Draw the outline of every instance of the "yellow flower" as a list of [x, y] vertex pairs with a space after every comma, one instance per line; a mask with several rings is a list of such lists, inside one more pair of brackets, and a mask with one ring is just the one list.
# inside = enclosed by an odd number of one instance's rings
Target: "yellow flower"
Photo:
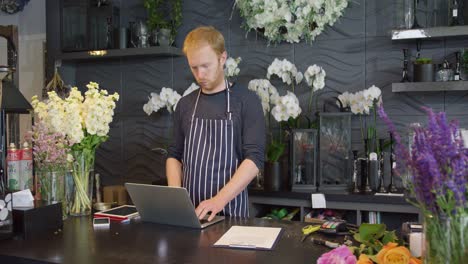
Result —
[[406, 264], [410, 263], [411, 255], [409, 251], [406, 247], [402, 246], [398, 246], [398, 244], [396, 243], [389, 242], [388, 244], [383, 247], [377, 255], [377, 260], [378, 264]]
[[373, 262], [367, 255], [363, 254], [362, 253], [359, 257], [359, 258], [356, 264], [373, 264]]

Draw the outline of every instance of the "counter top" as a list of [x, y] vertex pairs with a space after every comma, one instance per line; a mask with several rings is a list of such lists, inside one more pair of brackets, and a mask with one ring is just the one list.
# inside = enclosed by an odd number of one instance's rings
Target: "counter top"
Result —
[[[149, 223], [133, 220], [127, 224], [112, 222], [110, 229], [93, 229], [90, 217], [71, 217], [66, 220], [62, 231], [52, 232], [26, 240], [6, 240], [0, 241], [0, 263], [65, 263], [69, 264], [80, 263], [94, 264], [123, 263], [227, 263], [315, 263], [319, 256], [330, 249], [320, 245], [316, 245], [309, 241], [300, 242], [302, 234], [301, 229], [305, 224], [300, 222], [280, 221], [253, 218], [249, 219], [231, 218], [202, 230]], [[272, 251], [219, 248], [211, 247], [232, 225], [282, 227], [283, 231], [276, 245]]]

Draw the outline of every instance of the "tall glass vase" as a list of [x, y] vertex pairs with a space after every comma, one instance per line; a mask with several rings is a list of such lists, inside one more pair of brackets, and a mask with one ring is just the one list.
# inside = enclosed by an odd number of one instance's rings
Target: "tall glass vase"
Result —
[[449, 217], [428, 215], [424, 217], [424, 246], [423, 253], [424, 263], [428, 264], [437, 263], [443, 264], [456, 263], [468, 263], [468, 236], [466, 235], [468, 231], [468, 215], [462, 212]]
[[57, 170], [38, 170], [37, 174], [39, 182], [39, 186], [40, 196], [42, 200], [48, 203], [56, 203], [60, 202], [62, 207], [62, 218], [65, 220], [68, 214], [68, 204], [65, 191], [66, 190], [65, 185], [66, 169], [59, 169]]
[[93, 193], [94, 171], [95, 149], [85, 149], [72, 151], [72, 153], [74, 160], [72, 167], [73, 189], [72, 187], [70, 198], [71, 198], [70, 205], [70, 215], [77, 216], [81, 216], [88, 215], [91, 213]]

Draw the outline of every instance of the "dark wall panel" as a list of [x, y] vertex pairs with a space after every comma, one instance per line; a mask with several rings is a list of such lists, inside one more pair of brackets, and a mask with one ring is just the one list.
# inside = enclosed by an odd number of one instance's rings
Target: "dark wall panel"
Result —
[[[343, 16], [333, 27], [329, 27], [312, 43], [287, 44], [270, 44], [256, 32], [246, 32], [241, 26], [242, 20], [237, 9], [232, 9], [233, 1], [191, 0], [183, 2], [183, 23], [178, 32], [175, 45], [181, 48], [185, 35], [197, 25], [213, 25], [224, 34], [228, 53], [234, 57], [242, 56], [241, 73], [235, 80], [245, 86], [252, 78], [266, 78], [268, 65], [276, 58], [290, 60], [303, 72], [309, 65], [318, 64], [327, 71], [326, 88], [314, 94], [313, 111], [321, 110], [325, 101], [344, 91], [355, 92], [369, 87], [374, 84], [382, 89], [385, 108], [401, 133], [407, 138], [408, 124], [415, 122], [424, 123], [426, 119], [422, 106], [431, 107], [438, 111], [446, 110], [450, 118], [457, 118], [463, 126], [468, 127], [468, 92], [404, 93], [391, 93], [391, 83], [400, 81], [403, 55], [402, 48], [409, 48], [413, 59], [416, 54], [416, 43], [412, 41], [395, 42], [390, 39], [390, 31], [399, 23], [402, 0], [392, 1], [351, 0]], [[72, 65], [75, 71], [71, 80], [81, 87], [90, 81], [96, 81], [110, 91], [117, 91], [121, 96], [111, 128], [110, 139], [98, 149], [96, 169], [103, 177], [103, 184], [120, 184], [126, 181], [151, 182], [164, 178], [164, 157], [151, 149], [167, 146], [170, 138], [172, 118], [166, 110], [147, 116], [141, 109], [151, 92], [159, 92], [162, 87], [171, 87], [182, 93], [194, 80], [184, 57], [169, 58], [129, 58], [106, 61], [81, 62]], [[431, 58], [439, 64], [446, 58], [454, 62], [453, 53], [468, 45], [468, 38], [422, 41], [421, 56]], [[144, 19], [145, 13], [141, 0], [117, 1], [121, 6], [121, 26], [127, 26], [129, 21]], [[435, 19], [430, 8], [419, 7], [418, 12], [419, 23], [423, 25], [434, 23]], [[295, 89], [300, 99], [303, 111], [307, 110], [310, 89], [303, 83]], [[360, 149], [361, 143], [358, 117], [354, 117], [352, 122], [353, 148]], [[282, 92], [288, 88], [274, 76], [272, 83]], [[386, 127], [379, 121], [378, 131], [383, 136], [388, 136]], [[442, 0], [423, 1], [430, 6], [440, 5]]]

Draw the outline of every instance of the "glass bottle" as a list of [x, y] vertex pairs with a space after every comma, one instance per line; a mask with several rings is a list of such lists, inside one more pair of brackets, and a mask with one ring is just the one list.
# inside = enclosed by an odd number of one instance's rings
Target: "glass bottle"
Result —
[[379, 183], [378, 192], [381, 193], [385, 193], [386, 191], [384, 183], [384, 153], [382, 150], [384, 143], [384, 139], [380, 139], [379, 142], [380, 149], [379, 162], [378, 173], [379, 179]]
[[394, 151], [393, 150], [393, 133], [390, 132], [390, 181], [389, 185], [387, 189], [389, 193], [397, 193], [398, 191], [394, 183], [394, 170], [396, 166], [395, 159]]
[[461, 80], [460, 73], [461, 75], [461, 69], [460, 65], [461, 57], [461, 52], [457, 51], [456, 53], [455, 51], [456, 63], [454, 74], [454, 81], [458, 81]]
[[360, 192], [360, 191], [358, 187], [357, 177], [358, 171], [358, 152], [357, 150], [353, 150], [353, 176], [352, 180], [353, 188], [352, 192], [356, 194]]
[[369, 153], [368, 144], [369, 139], [365, 139], [364, 141], [365, 145], [365, 152], [366, 158], [361, 161], [361, 178], [362, 190], [361, 188], [362, 193], [363, 193], [367, 194], [372, 192], [372, 190], [370, 187], [369, 180], [370, 166], [370, 162], [368, 154]]

